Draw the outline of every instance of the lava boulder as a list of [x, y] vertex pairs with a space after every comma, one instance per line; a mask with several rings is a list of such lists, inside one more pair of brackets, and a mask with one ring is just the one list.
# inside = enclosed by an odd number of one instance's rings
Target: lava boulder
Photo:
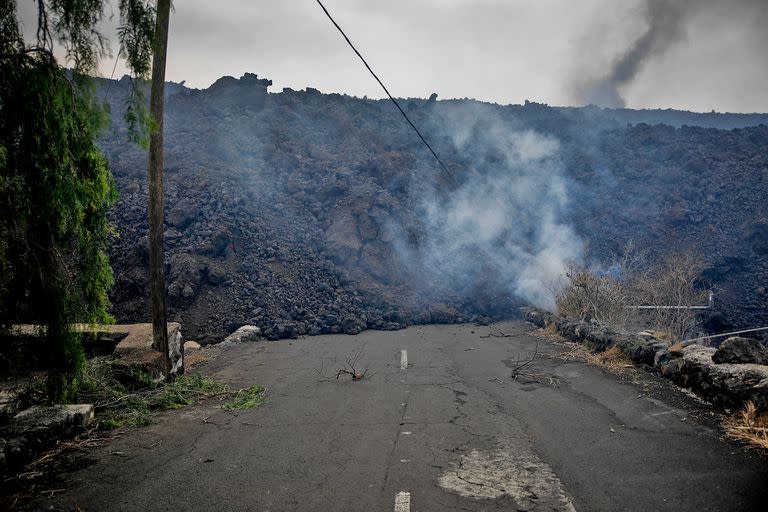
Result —
[[742, 337], [730, 337], [724, 341], [712, 356], [712, 360], [716, 363], [757, 364], [764, 365], [768, 365], [768, 349], [762, 345], [755, 339]]

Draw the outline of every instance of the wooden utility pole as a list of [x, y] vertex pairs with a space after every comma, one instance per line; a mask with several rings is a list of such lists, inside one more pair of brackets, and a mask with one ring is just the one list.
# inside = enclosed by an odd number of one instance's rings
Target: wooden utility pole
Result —
[[150, 256], [151, 312], [153, 331], [153, 348], [163, 354], [166, 375], [170, 374], [171, 366], [168, 343], [166, 293], [164, 270], [163, 173], [163, 129], [164, 87], [170, 8], [171, 0], [157, 0], [156, 28], [153, 57], [150, 108], [150, 113], [153, 124], [150, 128], [150, 137], [148, 171], [148, 205]]

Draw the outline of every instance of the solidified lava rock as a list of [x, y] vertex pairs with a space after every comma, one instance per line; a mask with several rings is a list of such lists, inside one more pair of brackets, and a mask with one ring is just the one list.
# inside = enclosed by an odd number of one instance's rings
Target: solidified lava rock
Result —
[[716, 363], [755, 364], [764, 365], [768, 365], [768, 349], [754, 339], [734, 336], [727, 339], [719, 346], [712, 356], [712, 360]]
[[[394, 329], [416, 322], [456, 322], [472, 318], [484, 322], [513, 314], [522, 303], [511, 286], [485, 265], [495, 255], [487, 254], [465, 270], [473, 284], [436, 275], [428, 262], [418, 261], [418, 252], [430, 234], [425, 223], [425, 193], [437, 202], [456, 185], [444, 180], [420, 142], [387, 102], [309, 91], [266, 92], [271, 81], [249, 75], [239, 80], [227, 76], [205, 91], [173, 86], [166, 104], [165, 143], [166, 268], [170, 320], [182, 322], [185, 334], [204, 343], [218, 342], [240, 325], [257, 325], [268, 339], [327, 333], [356, 333], [365, 328]], [[485, 180], [516, 169], [497, 169], [494, 148], [477, 154], [476, 144], [459, 146], [454, 136], [469, 112], [476, 118], [495, 117], [510, 131], [533, 131], [557, 141], [568, 184], [569, 208], [564, 219], [589, 246], [595, 259], [608, 258], [630, 239], [654, 255], [679, 247], [693, 247], [711, 263], [704, 278], [721, 289], [715, 298], [721, 327], [749, 327], [768, 322], [764, 284], [768, 281], [768, 254], [765, 249], [768, 145], [768, 125], [743, 127], [765, 121], [761, 116], [703, 115], [672, 111], [560, 109], [532, 103], [525, 105], [490, 105], [468, 100], [413, 102], [412, 113], [458, 181]], [[148, 320], [147, 240], [145, 154], [127, 141], [125, 125], [119, 115], [130, 85], [121, 81], [104, 90], [112, 106], [114, 128], [100, 142], [113, 170], [121, 197], [110, 214], [119, 234], [109, 253], [114, 270], [113, 313], [121, 323]], [[496, 241], [500, 252], [537, 244], [536, 232]], [[482, 129], [473, 141], [490, 144]], [[536, 208], [519, 215], [537, 215]], [[507, 221], [513, 231], [516, 218]]]

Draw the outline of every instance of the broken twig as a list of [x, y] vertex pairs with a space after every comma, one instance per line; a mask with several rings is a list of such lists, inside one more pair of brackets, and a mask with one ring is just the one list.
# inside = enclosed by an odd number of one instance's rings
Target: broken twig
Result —
[[482, 335], [478, 337], [486, 339], [489, 338], [510, 338], [515, 336], [514, 334], [510, 334], [504, 333], [505, 332], [499, 330], [496, 334], [492, 332], [486, 335]]

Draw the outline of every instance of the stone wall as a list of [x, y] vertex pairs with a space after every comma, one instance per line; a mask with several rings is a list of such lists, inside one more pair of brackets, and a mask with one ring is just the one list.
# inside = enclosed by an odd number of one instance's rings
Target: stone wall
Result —
[[586, 344], [592, 351], [601, 352], [613, 346], [618, 346], [635, 362], [683, 387], [691, 390], [721, 408], [739, 409], [748, 401], [752, 401], [759, 410], [768, 410], [768, 365], [744, 363], [714, 363], [715, 348], [693, 345], [678, 348], [647, 335], [619, 332], [603, 325], [567, 319], [554, 314], [537, 310], [527, 310], [524, 315], [526, 320], [542, 328], [553, 326], [559, 334], [572, 341]]

